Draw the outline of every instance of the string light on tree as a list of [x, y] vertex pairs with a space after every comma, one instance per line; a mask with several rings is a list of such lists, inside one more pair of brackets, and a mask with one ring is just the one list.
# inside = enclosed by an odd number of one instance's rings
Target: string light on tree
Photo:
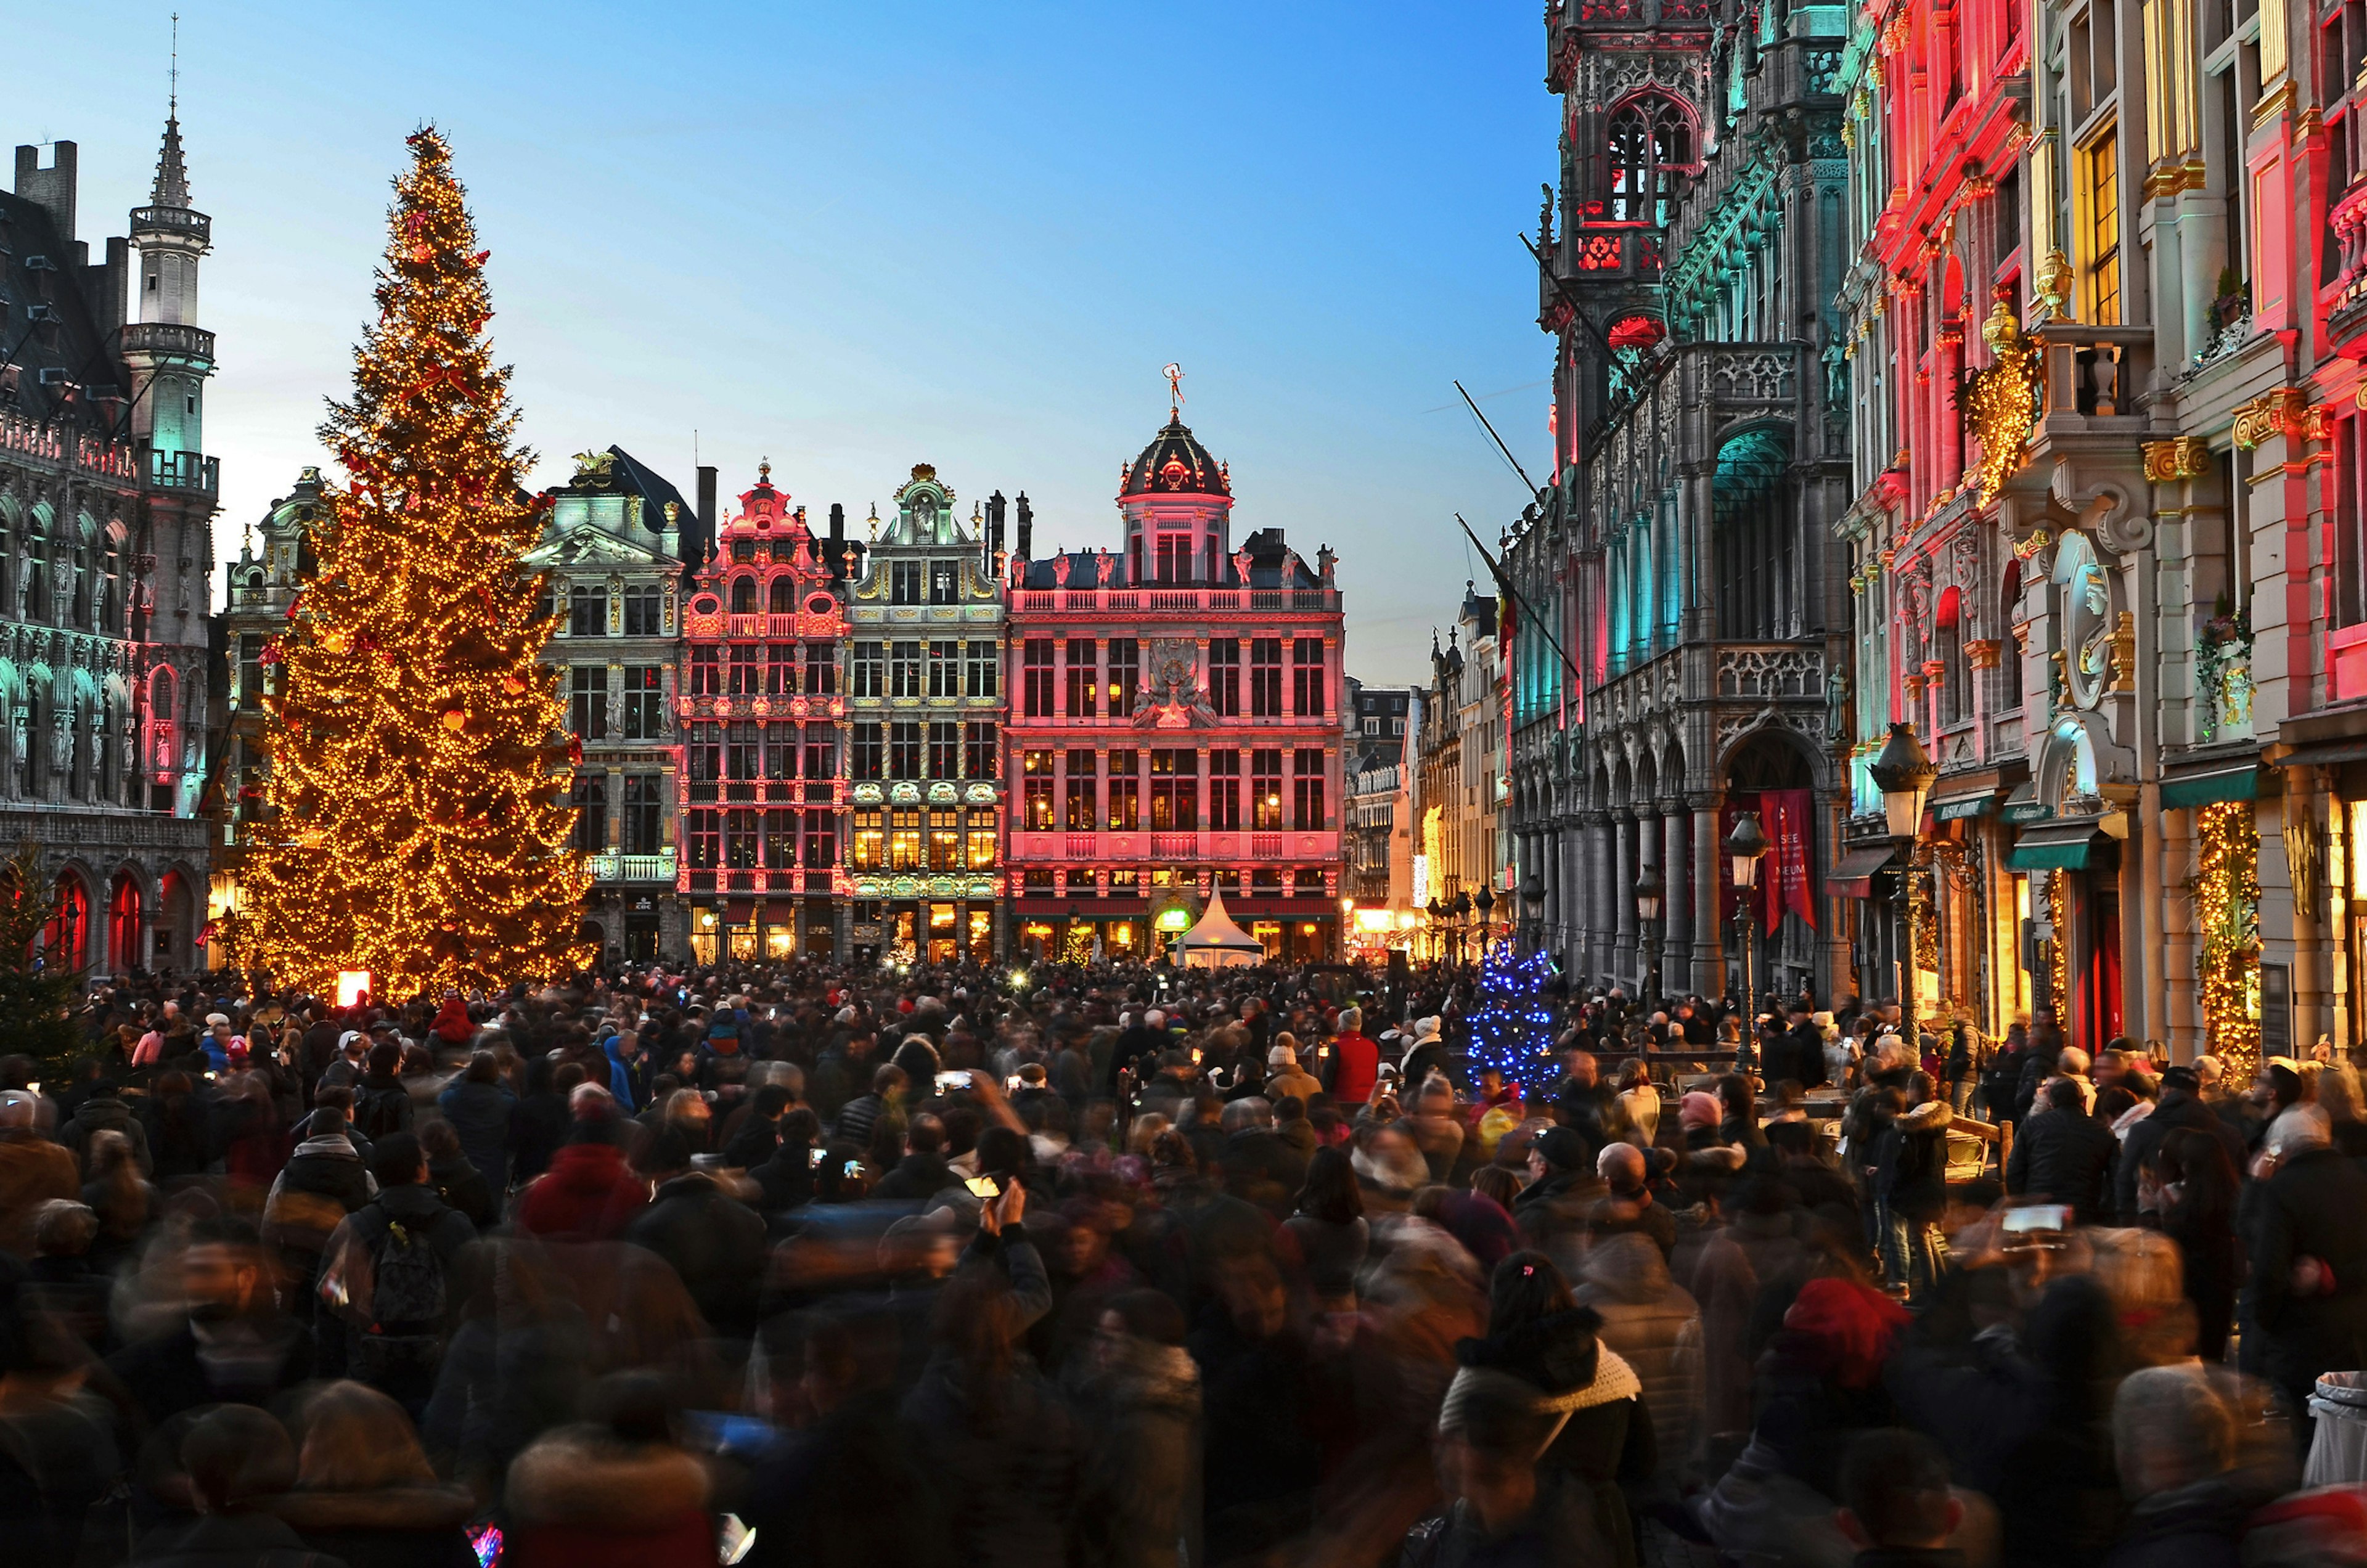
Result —
[[552, 976], [589, 959], [578, 922], [589, 873], [569, 844], [568, 747], [552, 677], [538, 661], [552, 626], [536, 609], [538, 581], [521, 563], [539, 535], [540, 516], [517, 482], [533, 456], [514, 444], [517, 416], [481, 332], [491, 315], [483, 263], [446, 141], [431, 128], [409, 138], [413, 164], [398, 180], [376, 295], [380, 314], [357, 348], [353, 392], [321, 429], [349, 479], [311, 536], [315, 563], [284, 635], [266, 654], [281, 674], [265, 714], [272, 765], [267, 814], [252, 840], [249, 908], [255, 961], [279, 979], [323, 992], [342, 970], [368, 970], [379, 994], [397, 998], [441, 985], [493, 986]]
[[2259, 1050], [2258, 832], [2250, 801], [2232, 801], [2204, 806], [2198, 814], [2200, 863], [2191, 889], [2198, 919], [2203, 922], [2202, 998], [2209, 1047], [2223, 1059], [2225, 1082], [2248, 1082], [2257, 1069]]
[[1556, 976], [1551, 960], [1543, 952], [1520, 956], [1508, 942], [1494, 944], [1482, 959], [1476, 1005], [1470, 1016], [1469, 1064], [1474, 1073], [1492, 1066], [1501, 1072], [1508, 1082], [1526, 1084], [1543, 1081], [1541, 1076], [1549, 1070], [1555, 1016], [1545, 992]]

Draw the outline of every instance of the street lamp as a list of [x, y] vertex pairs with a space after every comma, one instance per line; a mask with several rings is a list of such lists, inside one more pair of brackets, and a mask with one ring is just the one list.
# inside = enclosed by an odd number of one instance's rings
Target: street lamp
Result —
[[1755, 1031], [1756, 1021], [1753, 950], [1757, 934], [1747, 895], [1756, 886], [1760, 864], [1770, 847], [1753, 811], [1739, 813], [1724, 846], [1731, 863], [1733, 883], [1738, 894], [1735, 915], [1738, 946], [1743, 965], [1743, 1003], [1745, 1033]]
[[1492, 931], [1492, 910], [1497, 901], [1491, 888], [1484, 885], [1473, 900], [1480, 919], [1480, 952], [1484, 961]]
[[1452, 906], [1452, 912], [1455, 922], [1455, 961], [1458, 964], [1464, 962], [1466, 930], [1473, 903], [1467, 890], [1458, 889]]
[[1888, 836], [1898, 842], [1900, 886], [1897, 900], [1898, 999], [1903, 1022], [1911, 1024], [1913, 1005], [1909, 987], [1912, 934], [1909, 929], [1906, 878], [1911, 872], [1912, 847], [1920, 833], [1925, 802], [1938, 772], [1906, 722], [1892, 722], [1887, 739], [1869, 768], [1870, 775], [1882, 796]]
[[1642, 867], [1634, 888], [1637, 911], [1645, 942], [1645, 979], [1643, 1003], [1648, 1010], [1657, 998], [1659, 936], [1658, 926], [1662, 908], [1663, 883], [1656, 868], [1648, 864]]
[[1532, 941], [1537, 949], [1544, 947], [1542, 919], [1546, 891], [1537, 872], [1533, 870], [1521, 885], [1518, 892], [1532, 934]]

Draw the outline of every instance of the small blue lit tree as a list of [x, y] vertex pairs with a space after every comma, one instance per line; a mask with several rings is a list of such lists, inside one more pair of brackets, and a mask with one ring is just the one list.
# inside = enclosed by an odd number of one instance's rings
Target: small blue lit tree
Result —
[[1543, 953], [1520, 955], [1510, 942], [1493, 944], [1482, 961], [1476, 1004], [1470, 1018], [1469, 1066], [1474, 1075], [1491, 1066], [1501, 1071], [1509, 1082], [1528, 1084], [1550, 1070], [1555, 1013], [1546, 993], [1556, 974], [1550, 958]]

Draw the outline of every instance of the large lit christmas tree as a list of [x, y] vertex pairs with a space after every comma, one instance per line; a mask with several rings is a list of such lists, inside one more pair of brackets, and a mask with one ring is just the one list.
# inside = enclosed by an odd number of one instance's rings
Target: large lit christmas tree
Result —
[[1509, 942], [1493, 944], [1483, 956], [1474, 1009], [1470, 1016], [1469, 1067], [1474, 1075], [1490, 1066], [1501, 1070], [1508, 1082], [1528, 1086], [1542, 1083], [1550, 1073], [1555, 1012], [1546, 994], [1556, 975], [1551, 960], [1543, 952], [1520, 956]]
[[266, 819], [256, 826], [246, 866], [254, 960], [281, 981], [324, 991], [339, 971], [368, 970], [379, 996], [400, 997], [441, 985], [488, 986], [554, 976], [590, 957], [577, 938], [587, 872], [570, 844], [568, 784], [574, 743], [563, 736], [552, 675], [538, 662], [551, 628], [522, 556], [538, 538], [540, 512], [518, 486], [532, 454], [513, 445], [517, 416], [506, 400], [507, 369], [491, 364], [484, 264], [444, 139], [431, 128], [409, 138], [413, 164], [398, 181], [376, 296], [381, 314], [357, 348], [354, 389], [321, 429], [350, 480], [310, 536], [316, 565], [291, 608], [287, 633], [264, 656], [279, 678], [266, 708], [271, 773]]

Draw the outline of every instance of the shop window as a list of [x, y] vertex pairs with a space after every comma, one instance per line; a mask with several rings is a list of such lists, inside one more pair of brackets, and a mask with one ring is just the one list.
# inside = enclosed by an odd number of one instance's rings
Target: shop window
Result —
[[1097, 787], [1097, 758], [1090, 749], [1075, 749], [1066, 752], [1064, 774], [1065, 781], [1063, 827], [1071, 831], [1091, 831], [1094, 828], [1098, 812]]
[[921, 813], [917, 808], [899, 808], [890, 812], [889, 843], [889, 871], [909, 872], [921, 870], [923, 852]]
[[852, 815], [852, 832], [851, 867], [857, 871], [877, 871], [885, 868], [885, 840], [884, 812], [874, 807], [855, 810]]
[[928, 814], [928, 862], [931, 872], [949, 873], [960, 870], [962, 843], [958, 825], [958, 812], [952, 808], [934, 808]]

